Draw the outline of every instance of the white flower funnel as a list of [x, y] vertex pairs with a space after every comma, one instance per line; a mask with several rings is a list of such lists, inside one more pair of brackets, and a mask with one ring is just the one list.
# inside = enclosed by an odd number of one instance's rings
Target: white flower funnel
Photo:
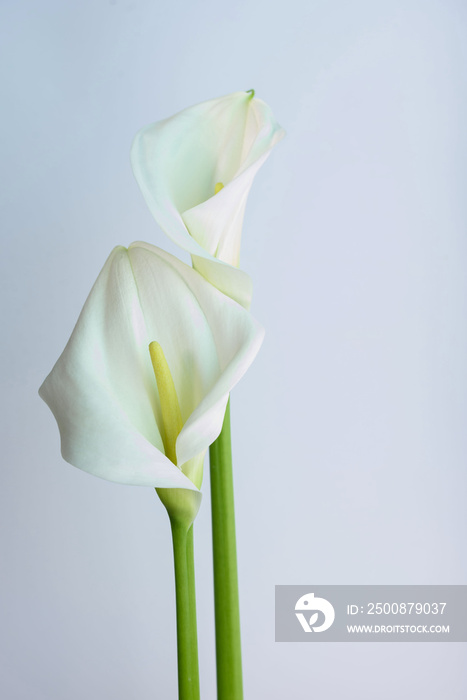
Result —
[[[127, 484], [198, 490], [201, 484], [203, 455], [220, 433], [229, 393], [251, 364], [262, 342], [263, 330], [247, 311], [209, 284], [199, 273], [163, 251], [147, 244], [137, 243], [127, 249], [122, 247], [114, 249], [104, 266], [86, 302], [66, 348], [40, 389], [40, 394], [54, 413], [60, 431], [62, 454], [65, 460], [82, 470], [111, 481]], [[175, 443], [176, 465], [166, 455], [164, 449], [165, 430], [159, 393], [148, 345], [154, 341], [160, 345], [170, 371], [180, 410], [182, 426]]]
[[239, 269], [241, 233], [246, 200], [255, 175], [275, 144], [285, 135], [275, 120], [269, 107], [250, 92], [235, 93], [188, 108], [172, 117], [142, 129], [135, 138], [131, 153], [133, 170], [144, 197], [154, 217], [168, 236], [191, 254], [194, 267], [215, 286], [248, 309], [250, 304], [252, 290], [251, 281], [247, 274]]

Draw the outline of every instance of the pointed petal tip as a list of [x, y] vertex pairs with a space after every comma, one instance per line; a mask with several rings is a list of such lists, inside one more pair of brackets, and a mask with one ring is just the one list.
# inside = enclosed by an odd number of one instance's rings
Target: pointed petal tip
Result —
[[123, 254], [123, 255], [128, 253], [128, 248], [122, 245], [116, 245], [112, 250], [109, 255], [108, 257], [108, 261], [115, 258], [121, 254]]

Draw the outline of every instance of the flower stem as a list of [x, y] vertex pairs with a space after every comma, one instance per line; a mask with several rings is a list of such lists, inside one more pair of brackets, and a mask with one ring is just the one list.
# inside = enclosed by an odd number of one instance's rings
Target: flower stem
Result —
[[222, 431], [210, 448], [210, 463], [214, 578], [217, 680], [218, 700], [243, 700], [240, 624], [234, 506], [230, 424], [230, 399], [227, 405]]
[[192, 647], [191, 651], [192, 655], [193, 685], [195, 692], [193, 696], [194, 700], [199, 700], [200, 695], [199, 686], [198, 642], [197, 635], [196, 589], [195, 584], [194, 549], [194, 539], [193, 535], [194, 525], [192, 524], [187, 534], [187, 565], [190, 614], [190, 619], [189, 623], [191, 628], [194, 632], [191, 640]]
[[178, 672], [179, 700], [199, 700], [199, 682], [196, 613], [194, 577], [193, 544], [193, 525], [187, 529], [186, 523], [182, 522], [176, 518], [171, 518], [174, 558], [176, 598]]

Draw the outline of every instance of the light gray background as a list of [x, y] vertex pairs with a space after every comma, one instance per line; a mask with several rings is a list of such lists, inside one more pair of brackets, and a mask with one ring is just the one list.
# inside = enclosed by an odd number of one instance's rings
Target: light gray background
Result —
[[[232, 396], [238, 537], [246, 698], [345, 700], [391, 699], [460, 700], [466, 695], [465, 644], [279, 645], [274, 642], [274, 584], [466, 584], [465, 540], [466, 298], [466, 6], [462, 1], [372, 0], [208, 2], [5, 0], [0, 4], [2, 129], [2, 352], [1, 589], [1, 694], [6, 700], [163, 699], [177, 696], [172, 561], [167, 516], [152, 490], [119, 486], [93, 478], [61, 461], [55, 420], [36, 391], [64, 347], [88, 292], [112, 246], [143, 239], [177, 252], [152, 221], [128, 164], [130, 144], [137, 129], [202, 100], [254, 87], [289, 133], [257, 176], [246, 212], [241, 264], [255, 280], [253, 311], [268, 331], [261, 355]], [[215, 698], [208, 479], [197, 529], [200, 658], [203, 700]]]

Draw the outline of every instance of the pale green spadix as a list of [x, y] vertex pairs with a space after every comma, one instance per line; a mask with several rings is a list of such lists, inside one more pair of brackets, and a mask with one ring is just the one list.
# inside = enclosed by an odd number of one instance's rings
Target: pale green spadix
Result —
[[[176, 441], [183, 427], [183, 423], [178, 399], [172, 375], [161, 345], [153, 340], [149, 345], [149, 352], [158, 390], [162, 416], [163, 430], [162, 438], [166, 457], [177, 466]], [[199, 494], [185, 489], [155, 489], [167, 510], [170, 518], [189, 527], [197, 514], [200, 504]], [[202, 454], [185, 463], [182, 470], [197, 486], [201, 486], [204, 456], [204, 451]]]
[[159, 343], [154, 341], [149, 344], [149, 351], [158, 389], [163, 423], [165, 434], [163, 438], [164, 447], [166, 456], [177, 466], [177, 459], [175, 446], [177, 438], [183, 426], [180, 408], [173, 379], [169, 367], [162, 349]]

